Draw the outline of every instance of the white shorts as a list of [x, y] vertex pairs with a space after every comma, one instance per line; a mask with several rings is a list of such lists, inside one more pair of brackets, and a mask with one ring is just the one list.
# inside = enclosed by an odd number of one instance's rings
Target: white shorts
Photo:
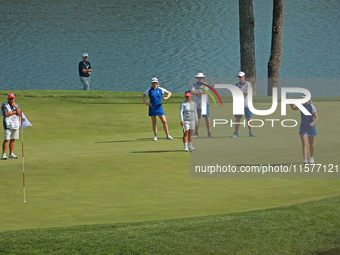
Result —
[[195, 121], [184, 121], [184, 126], [183, 126], [185, 131], [190, 130], [188, 129], [194, 130], [195, 128]]
[[4, 129], [4, 140], [19, 139], [19, 129]]

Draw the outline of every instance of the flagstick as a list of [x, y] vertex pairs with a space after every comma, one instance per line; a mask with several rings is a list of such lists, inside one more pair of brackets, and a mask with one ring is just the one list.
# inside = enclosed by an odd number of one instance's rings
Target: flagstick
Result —
[[25, 194], [25, 179], [24, 164], [24, 142], [23, 131], [22, 120], [23, 122], [22, 117], [22, 113], [21, 115], [21, 121], [22, 137], [22, 152], [23, 168], [23, 185], [24, 201], [22, 202], [26, 203]]

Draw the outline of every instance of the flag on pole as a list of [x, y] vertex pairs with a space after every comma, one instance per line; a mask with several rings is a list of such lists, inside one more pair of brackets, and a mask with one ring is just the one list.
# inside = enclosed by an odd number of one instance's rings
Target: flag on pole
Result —
[[22, 151], [23, 169], [23, 185], [24, 201], [22, 202], [26, 203], [25, 188], [25, 176], [24, 159], [24, 135], [23, 130], [28, 126], [34, 126], [31, 123], [24, 114], [25, 113], [21, 112], [21, 118], [22, 136]]
[[21, 126], [24, 130], [27, 126], [33, 126], [31, 123], [24, 114], [22, 111], [22, 117]]

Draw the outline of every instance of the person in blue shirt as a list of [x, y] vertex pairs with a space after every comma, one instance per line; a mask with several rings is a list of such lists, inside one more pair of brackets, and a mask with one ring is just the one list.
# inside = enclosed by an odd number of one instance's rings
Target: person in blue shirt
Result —
[[[312, 115], [308, 116], [306, 115], [301, 111], [300, 110], [301, 116], [301, 120], [299, 134], [301, 139], [302, 145], [302, 149], [304, 160], [304, 164], [308, 164], [309, 163], [314, 164], [315, 160], [314, 161], [315, 142], [314, 144], [315, 137], [317, 134], [315, 125], [319, 118], [317, 111], [311, 100], [310, 100], [303, 105]], [[310, 152], [310, 157], [309, 161], [307, 160], [308, 150], [308, 144], [309, 142]], [[295, 105], [290, 105], [293, 110], [299, 110], [299, 108]]]
[[84, 90], [90, 90], [90, 75], [92, 71], [93, 71], [90, 63], [88, 60], [88, 54], [86, 53], [85, 52], [82, 56], [83, 60], [79, 62], [78, 69], [80, 80], [81, 82], [84, 86]]
[[[159, 87], [159, 83], [157, 78], [152, 78], [151, 84], [152, 84], [151, 88], [148, 89], [143, 93], [141, 98], [146, 105], [149, 106], [149, 116], [151, 116], [154, 135], [153, 141], [157, 141], [157, 121], [156, 117], [158, 116], [160, 119], [163, 125], [163, 127], [167, 137], [167, 140], [171, 140], [174, 139], [170, 136], [166, 119], [165, 114], [163, 110], [162, 104], [162, 95], [164, 94], [168, 94], [163, 99], [166, 100], [170, 98], [172, 94], [171, 92], [161, 87]], [[148, 96], [151, 102], [147, 102], [145, 98], [147, 96]]]

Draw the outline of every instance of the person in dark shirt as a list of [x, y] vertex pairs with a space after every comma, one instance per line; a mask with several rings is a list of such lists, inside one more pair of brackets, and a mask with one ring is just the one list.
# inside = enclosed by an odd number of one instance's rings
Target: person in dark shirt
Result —
[[83, 60], [79, 62], [79, 66], [78, 67], [79, 71], [79, 75], [81, 83], [84, 85], [84, 90], [90, 90], [90, 75], [92, 71], [92, 68], [90, 63], [88, 60], [88, 54], [86, 53], [85, 52], [82, 56]]

